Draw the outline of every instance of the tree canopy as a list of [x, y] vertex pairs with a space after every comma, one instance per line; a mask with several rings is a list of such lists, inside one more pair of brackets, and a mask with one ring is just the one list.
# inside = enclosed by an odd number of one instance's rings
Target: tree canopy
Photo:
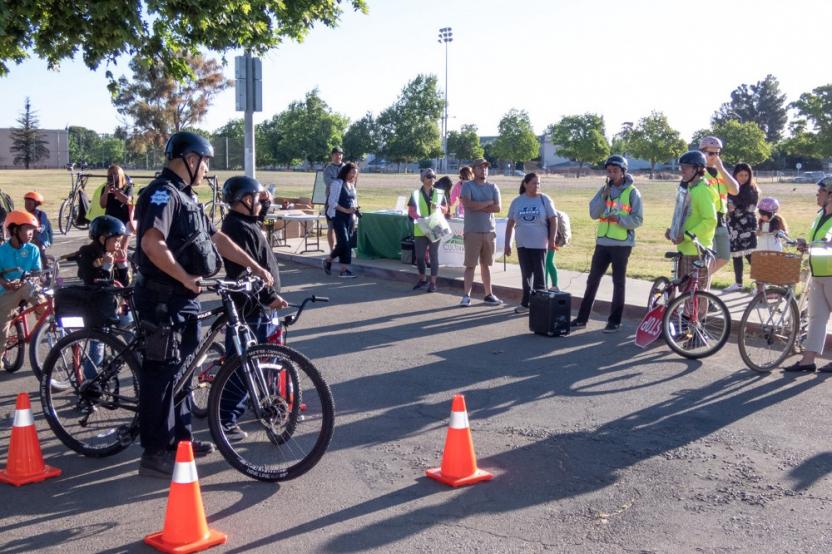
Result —
[[36, 112], [32, 109], [30, 99], [26, 97], [24, 103], [24, 108], [17, 120], [19, 127], [13, 128], [10, 134], [11, 141], [10, 152], [13, 156], [13, 164], [22, 165], [27, 169], [38, 161], [49, 156], [49, 150], [46, 145], [47, 141], [43, 139], [38, 127], [39, 123]]
[[728, 120], [722, 124], [715, 126], [713, 130], [714, 135], [720, 137], [723, 142], [722, 159], [731, 164], [745, 162], [753, 166], [761, 163], [771, 157], [772, 150], [771, 146], [766, 140], [765, 134], [755, 122], [741, 122], [734, 120]]
[[440, 156], [442, 152], [438, 121], [445, 103], [437, 89], [437, 79], [435, 75], [424, 75], [420, 74], [405, 86], [396, 102], [381, 113], [376, 120], [381, 154], [390, 161], [408, 163]]
[[803, 141], [810, 137], [814, 143], [812, 150], [822, 157], [832, 157], [832, 83], [815, 88], [810, 92], [801, 94], [798, 100], [791, 105], [797, 113], [796, 127], [809, 135], [803, 137]]
[[484, 150], [480, 143], [477, 126], [473, 124], [463, 124], [459, 131], [449, 131], [447, 138], [447, 150], [455, 159], [468, 161], [484, 157]]
[[524, 110], [510, 109], [501, 119], [498, 126], [499, 135], [494, 145], [494, 154], [497, 158], [514, 162], [525, 162], [539, 156], [540, 148], [539, 139], [533, 130], [528, 113]]
[[378, 147], [377, 133], [375, 120], [372, 113], [368, 112], [360, 119], [352, 123], [349, 127], [344, 135], [343, 144], [345, 159], [352, 160], [363, 160], [370, 153], [374, 153]]
[[731, 100], [721, 106], [712, 119], [712, 125], [720, 125], [729, 120], [735, 120], [745, 123], [754, 122], [764, 131], [767, 141], [773, 143], [780, 140], [785, 129], [788, 118], [786, 99], [786, 95], [781, 93], [778, 79], [770, 74], [763, 79], [752, 85], [746, 84], [741, 85], [731, 92]]
[[610, 148], [605, 135], [605, 129], [603, 117], [597, 114], [588, 113], [579, 115], [564, 116], [558, 123], [551, 126], [549, 130], [553, 143], [557, 148], [558, 155], [577, 161], [579, 165], [579, 172], [585, 163], [592, 164], [602, 162], [609, 154]]
[[[88, 68], [97, 69], [102, 62], [113, 63], [122, 55], [137, 56], [158, 65], [161, 73], [178, 79], [192, 73], [184, 55], [196, 55], [205, 50], [223, 53], [235, 49], [249, 50], [259, 55], [287, 40], [302, 41], [316, 24], [335, 27], [343, 13], [341, 0], [247, 0], [243, 2], [216, 0], [52, 0], [32, 0], [24, 2], [4, 2], [0, 12], [3, 30], [0, 36], [0, 77], [9, 73], [9, 62], [19, 63], [32, 55], [46, 60], [50, 68], [55, 68], [64, 60], [80, 54]], [[365, 0], [348, 0], [343, 3], [362, 13], [368, 12]], [[108, 71], [112, 91], [117, 85]]]
[[653, 110], [648, 116], [641, 119], [635, 128], [631, 130], [627, 139], [627, 143], [630, 153], [637, 158], [648, 160], [651, 165], [651, 179], [654, 172], [656, 164], [677, 157], [685, 151], [686, 145], [679, 132], [671, 127], [665, 114]]

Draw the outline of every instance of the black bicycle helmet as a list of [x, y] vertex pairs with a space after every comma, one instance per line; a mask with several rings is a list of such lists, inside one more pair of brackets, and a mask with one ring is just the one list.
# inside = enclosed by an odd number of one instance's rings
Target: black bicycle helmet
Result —
[[228, 179], [223, 186], [223, 202], [231, 205], [242, 200], [245, 196], [253, 194], [258, 194], [264, 190], [260, 182], [253, 178], [246, 176], [235, 176]]
[[678, 161], [679, 164], [691, 165], [695, 166], [704, 167], [707, 165], [705, 155], [701, 152], [697, 150], [692, 150], [687, 152], [680, 157]]
[[828, 175], [821, 179], [817, 182], [817, 186], [824, 188], [828, 192], [832, 191], [832, 175]]
[[89, 227], [89, 236], [93, 241], [97, 242], [100, 237], [105, 237], [105, 240], [117, 236], [124, 236], [128, 234], [125, 224], [115, 217], [108, 215], [96, 217], [91, 223]]
[[165, 155], [168, 160], [172, 160], [178, 158], [184, 158], [184, 156], [191, 153], [196, 154], [203, 158], [214, 158], [214, 151], [212, 146], [206, 138], [191, 132], [179, 132], [172, 135], [167, 142], [165, 149]]
[[622, 171], [626, 173], [628, 169], [628, 164], [627, 159], [620, 155], [611, 155], [606, 161], [604, 165], [605, 170], [610, 165], [619, 167]]

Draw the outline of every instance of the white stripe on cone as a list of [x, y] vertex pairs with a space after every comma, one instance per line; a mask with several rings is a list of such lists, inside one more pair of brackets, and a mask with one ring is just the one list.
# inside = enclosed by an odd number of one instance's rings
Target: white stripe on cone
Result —
[[191, 461], [192, 462], [178, 462], [175, 464], [172, 481], [173, 483], [186, 484], [196, 483], [198, 479], [195, 462]]
[[469, 424], [467, 412], [458, 412], [452, 411], [451, 414], [449, 428], [454, 429], [465, 429], [469, 428]]
[[34, 425], [32, 415], [30, 409], [23, 409], [21, 410], [16, 410], [15, 413], [13, 424], [14, 427], [26, 427]]

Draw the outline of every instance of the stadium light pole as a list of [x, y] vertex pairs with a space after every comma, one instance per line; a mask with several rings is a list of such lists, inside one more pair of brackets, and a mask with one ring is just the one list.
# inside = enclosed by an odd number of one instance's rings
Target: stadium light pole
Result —
[[448, 123], [448, 43], [453, 41], [452, 27], [445, 27], [439, 29], [438, 41], [440, 44], [444, 43], [445, 49], [445, 88], [444, 113], [442, 129], [442, 134], [443, 138], [442, 145], [444, 156], [443, 166], [442, 170], [448, 172], [448, 152], [447, 145]]

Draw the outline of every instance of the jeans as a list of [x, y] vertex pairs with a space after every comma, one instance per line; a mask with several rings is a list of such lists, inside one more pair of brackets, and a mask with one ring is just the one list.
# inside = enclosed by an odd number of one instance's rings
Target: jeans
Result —
[[[97, 375], [104, 356], [104, 344], [97, 341], [90, 341], [88, 353], [83, 362], [83, 372], [85, 380], [89, 380], [94, 379]], [[119, 314], [117, 326], [121, 328], [126, 328], [130, 327], [133, 321], [132, 314], [128, 313], [124, 314]]]
[[414, 249], [417, 262], [417, 268], [419, 275], [425, 275], [426, 271], [425, 253], [429, 249], [431, 277], [435, 277], [438, 275], [439, 257], [439, 241], [431, 242], [425, 236], [418, 236], [414, 238]]
[[606, 272], [610, 265], [612, 265], [613, 295], [608, 323], [620, 325], [623, 314], [625, 295], [627, 263], [633, 247], [627, 246], [612, 246], [596, 245], [592, 259], [590, 272], [587, 281], [585, 293], [578, 313], [577, 320], [584, 322], [588, 320], [601, 278]]
[[331, 260], [339, 259], [340, 263], [347, 265], [351, 264], [352, 251], [350, 241], [350, 237], [352, 230], [352, 217], [345, 215], [341, 216], [339, 211], [332, 221], [334, 230], [336, 237], [336, 245], [329, 256]]
[[[521, 305], [525, 307], [529, 305], [531, 286], [537, 291], [545, 288], [544, 265], [545, 249], [538, 249], [518, 247], [517, 252], [522, 278], [522, 294]], [[530, 280], [534, 283], [530, 286]]]
[[[235, 425], [238, 419], [245, 411], [248, 397], [247, 388], [241, 368], [230, 377], [220, 400], [220, 420], [223, 426], [229, 427]], [[270, 320], [258, 314], [258, 316], [247, 318], [246, 322], [253, 333], [259, 345], [267, 343]], [[236, 356], [232, 334], [226, 331], [225, 343], [226, 357]]]

